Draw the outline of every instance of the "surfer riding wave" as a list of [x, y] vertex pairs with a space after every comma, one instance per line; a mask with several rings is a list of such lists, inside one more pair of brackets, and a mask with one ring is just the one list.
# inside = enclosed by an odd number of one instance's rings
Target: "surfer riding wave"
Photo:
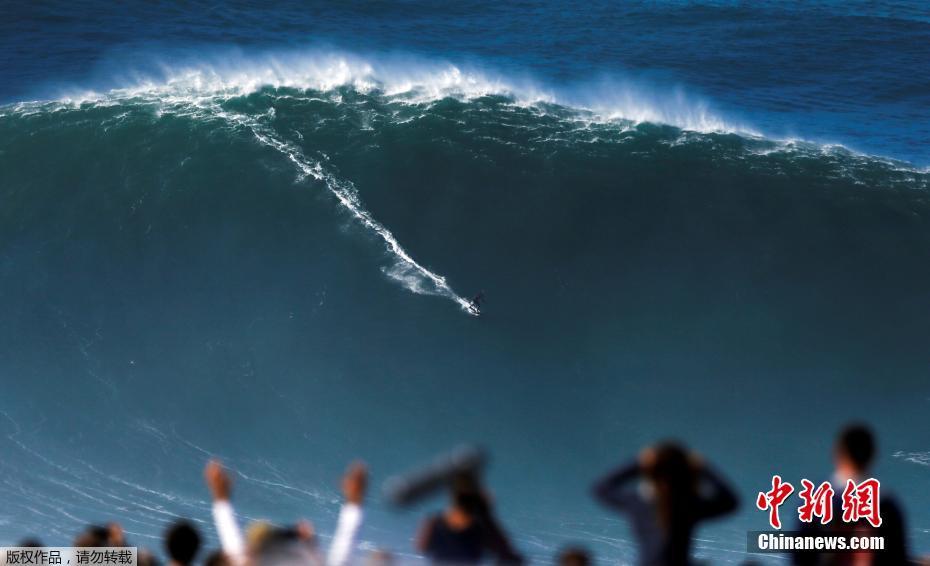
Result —
[[475, 315], [479, 315], [481, 311], [481, 304], [484, 300], [484, 291], [481, 291], [473, 297], [469, 302], [467, 307], [470, 312]]

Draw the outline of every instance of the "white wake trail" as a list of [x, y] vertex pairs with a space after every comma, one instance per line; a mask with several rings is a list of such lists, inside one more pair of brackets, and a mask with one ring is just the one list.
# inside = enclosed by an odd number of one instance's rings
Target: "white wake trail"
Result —
[[340, 179], [326, 171], [322, 163], [308, 158], [301, 149], [277, 136], [273, 131], [252, 117], [218, 110], [216, 114], [229, 122], [249, 129], [258, 141], [265, 146], [274, 149], [289, 159], [298, 169], [304, 177], [308, 176], [323, 183], [330, 192], [347, 211], [368, 230], [378, 236], [384, 243], [394, 262], [389, 268], [383, 268], [385, 274], [401, 283], [406, 288], [414, 293], [444, 297], [453, 301], [465, 312], [471, 315], [477, 314], [473, 308], [471, 302], [455, 292], [443, 277], [420, 264], [402, 247], [389, 229], [375, 219], [363, 206], [354, 185], [349, 181]]

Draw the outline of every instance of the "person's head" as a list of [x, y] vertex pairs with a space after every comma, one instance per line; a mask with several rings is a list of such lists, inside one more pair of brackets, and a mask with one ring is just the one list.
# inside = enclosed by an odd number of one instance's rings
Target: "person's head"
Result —
[[137, 557], [137, 566], [161, 566], [158, 560], [153, 553], [147, 550], [143, 549], [139, 549]]
[[644, 473], [654, 487], [657, 499], [658, 514], [663, 526], [668, 529], [685, 516], [693, 506], [692, 504], [697, 490], [697, 475], [685, 448], [676, 442], [666, 441], [653, 447], [654, 458]]
[[211, 553], [205, 558], [204, 562], [204, 566], [232, 566], [232, 563], [229, 558], [224, 552], [218, 550]]
[[33, 538], [27, 538], [20, 541], [17, 545], [18, 547], [27, 548], [39, 548], [43, 547], [42, 542], [37, 539]]
[[272, 536], [274, 532], [274, 526], [268, 521], [261, 520], [252, 522], [246, 530], [245, 537], [246, 547], [251, 554], [256, 555]]
[[567, 547], [560, 552], [557, 558], [557, 566], [589, 566], [591, 559], [589, 553], [585, 549], [578, 547]]
[[200, 547], [201, 541], [199, 534], [193, 525], [189, 522], [185, 520], [179, 520], [169, 527], [165, 534], [165, 548], [170, 559], [177, 564], [188, 565], [192, 563]]
[[109, 546], [110, 540], [110, 530], [104, 526], [91, 525], [78, 535], [74, 541], [74, 546], [87, 548], [92, 547], [104, 547]]
[[874, 437], [869, 427], [863, 424], [855, 423], [845, 427], [838, 436], [834, 454], [837, 471], [842, 474], [851, 477], [858, 476], [865, 473], [872, 463], [875, 452], [875, 444]]
[[488, 512], [487, 501], [482, 489], [480, 482], [474, 473], [460, 473], [453, 478], [451, 484], [451, 495], [453, 507], [473, 517], [478, 517], [482, 516]]
[[294, 564], [311, 564], [315, 563], [316, 556], [314, 540], [307, 537], [305, 532], [299, 527], [287, 527], [283, 528], [264, 523], [260, 530], [250, 529], [250, 535], [253, 535], [249, 543], [250, 563], [255, 566], [262, 566], [271, 565], [278, 566]]
[[391, 552], [383, 549], [377, 549], [370, 552], [366, 559], [365, 564], [367, 566], [392, 566], [395, 561]]

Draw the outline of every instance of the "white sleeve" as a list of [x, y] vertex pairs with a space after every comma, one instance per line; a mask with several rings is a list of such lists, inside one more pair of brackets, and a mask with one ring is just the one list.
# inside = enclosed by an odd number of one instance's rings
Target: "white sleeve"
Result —
[[356, 536], [363, 520], [363, 512], [361, 506], [347, 502], [341, 507], [336, 530], [330, 548], [327, 562], [328, 566], [343, 566], [348, 563], [352, 551], [355, 545]]
[[241, 564], [244, 560], [245, 555], [243, 539], [236, 520], [233, 508], [230, 502], [225, 500], [216, 500], [213, 505], [213, 516], [219, 539], [224, 553], [232, 560], [234, 564]]

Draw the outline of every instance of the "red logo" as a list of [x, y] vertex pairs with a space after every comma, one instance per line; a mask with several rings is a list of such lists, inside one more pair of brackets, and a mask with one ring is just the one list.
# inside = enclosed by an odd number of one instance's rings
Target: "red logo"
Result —
[[757, 499], [756, 504], [759, 509], [764, 511], [769, 509], [770, 513], [769, 521], [771, 526], [776, 529], [781, 529], [781, 522], [779, 516], [778, 509], [785, 501], [790, 494], [794, 491], [794, 487], [789, 483], [783, 483], [780, 476], [776, 475], [772, 477], [772, 489], [767, 492], [759, 492]]
[[802, 479], [801, 483], [803, 488], [799, 494], [804, 503], [798, 508], [799, 518], [801, 522], [811, 523], [814, 517], [820, 517], [820, 524], [827, 524], [832, 520], [833, 514], [833, 502], [834, 490], [829, 482], [824, 482], [815, 489], [813, 483], [806, 479]]
[[[841, 496], [842, 512], [842, 520], [850, 524], [865, 519], [874, 527], [879, 527], [882, 523], [880, 512], [880, 483], [877, 479], [869, 478], [857, 484], [854, 480], [848, 480]], [[833, 504], [835, 492], [830, 482], [824, 482], [817, 486], [807, 479], [801, 479], [802, 490], [797, 493], [803, 503], [797, 508], [800, 522], [811, 523], [818, 517], [820, 524], [826, 525], [833, 520]], [[790, 483], [782, 481], [781, 476], [775, 474], [772, 478], [772, 486], [769, 491], [757, 493], [756, 507], [760, 510], [769, 512], [769, 523], [773, 529], [781, 529], [782, 523], [779, 514], [779, 509], [796, 489]]]
[[852, 479], [848, 480], [842, 495], [843, 507], [843, 522], [856, 522], [863, 517], [874, 527], [879, 527], [882, 523], [879, 506], [879, 494], [880, 484], [878, 480], [871, 478], [857, 485]]

